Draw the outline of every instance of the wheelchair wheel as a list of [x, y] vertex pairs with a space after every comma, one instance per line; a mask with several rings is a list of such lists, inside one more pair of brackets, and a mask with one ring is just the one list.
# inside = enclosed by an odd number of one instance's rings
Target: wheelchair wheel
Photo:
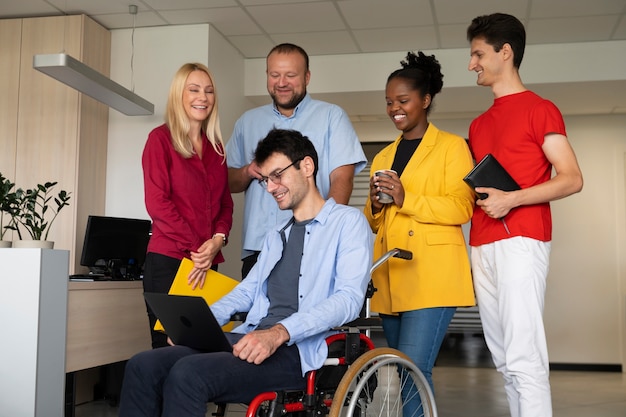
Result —
[[376, 348], [365, 353], [356, 360], [348, 369], [335, 392], [328, 417], [437, 417], [436, 407], [433, 394], [423, 374], [405, 354], [395, 349], [389, 348]]

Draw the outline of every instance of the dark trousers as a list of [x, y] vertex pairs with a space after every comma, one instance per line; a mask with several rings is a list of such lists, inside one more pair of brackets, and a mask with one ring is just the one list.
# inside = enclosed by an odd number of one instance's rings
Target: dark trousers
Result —
[[[168, 293], [180, 265], [181, 261], [178, 259], [155, 253], [148, 253], [145, 260], [143, 284], [144, 292]], [[167, 335], [162, 332], [153, 330], [157, 319], [150, 307], [146, 304], [150, 328], [152, 344], [152, 348], [156, 348], [169, 346], [167, 342]], [[210, 269], [217, 270], [217, 265], [213, 265]]]
[[[297, 390], [305, 389], [306, 381], [302, 376], [299, 355], [296, 345], [283, 345], [274, 354], [259, 365], [251, 364], [236, 357], [230, 352], [203, 353], [184, 346], [174, 346], [146, 351], [136, 355], [127, 362], [119, 410], [119, 417], [205, 417], [207, 410], [207, 402], [236, 403], [248, 403], [259, 393], [268, 391], [292, 389]], [[227, 336], [233, 344], [243, 336], [227, 332]]]
[[[170, 288], [179, 267], [181, 260], [156, 253], [147, 253], [145, 262], [143, 284], [144, 292], [148, 292], [167, 293]], [[167, 341], [167, 335], [161, 332], [153, 330], [157, 319], [150, 307], [146, 304], [149, 321], [152, 343], [152, 347], [156, 348], [168, 346]]]

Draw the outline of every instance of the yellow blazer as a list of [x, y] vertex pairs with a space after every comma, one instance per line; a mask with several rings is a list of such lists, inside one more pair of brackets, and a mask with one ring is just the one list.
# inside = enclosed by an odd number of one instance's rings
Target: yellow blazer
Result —
[[[373, 282], [377, 289], [371, 301], [371, 310], [379, 313], [390, 314], [431, 307], [456, 306], [471, 306], [475, 304], [468, 254], [461, 226], [472, 218], [474, 203], [474, 193], [462, 179], [473, 168], [473, 161], [465, 140], [459, 136], [439, 130], [431, 122], [421, 143], [409, 161], [400, 178], [405, 194], [402, 209], [392, 203], [385, 206], [381, 212], [373, 215], [368, 197], [364, 211], [372, 230], [376, 235], [373, 254], [375, 259], [395, 247], [413, 251], [413, 261], [392, 258], [373, 273]], [[371, 166], [371, 175], [377, 170], [391, 168], [401, 136], [376, 155]]]

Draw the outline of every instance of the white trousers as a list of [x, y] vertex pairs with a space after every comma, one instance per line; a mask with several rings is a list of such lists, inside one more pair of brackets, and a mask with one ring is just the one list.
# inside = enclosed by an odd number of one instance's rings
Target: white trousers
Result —
[[486, 342], [497, 370], [503, 375], [505, 382], [505, 389], [512, 417], [552, 417], [552, 409], [549, 379], [549, 364], [543, 319], [544, 301], [551, 243], [523, 237], [514, 237], [471, 248], [471, 259], [475, 291]]

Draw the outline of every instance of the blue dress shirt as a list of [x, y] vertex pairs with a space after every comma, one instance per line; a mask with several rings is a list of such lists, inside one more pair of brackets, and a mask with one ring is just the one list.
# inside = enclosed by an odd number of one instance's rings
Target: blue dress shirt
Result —
[[[327, 199], [330, 188], [330, 173], [339, 166], [355, 164], [355, 175], [365, 167], [367, 161], [357, 136], [347, 115], [339, 106], [310, 98], [308, 93], [295, 109], [292, 116], [286, 117], [277, 110], [273, 103], [252, 109], [243, 114], [236, 123], [231, 137], [226, 146], [228, 168], [240, 168], [250, 163], [253, 159], [258, 143], [272, 128], [297, 130], [309, 138], [315, 147], [319, 158], [316, 184], [323, 197]], [[266, 233], [275, 226], [285, 224], [292, 215], [292, 211], [281, 211], [275, 201], [257, 182], [253, 181], [245, 192], [242, 245], [242, 258], [249, 256], [254, 251], [260, 251]]]
[[[364, 295], [370, 278], [369, 271], [372, 264], [372, 234], [364, 215], [358, 209], [338, 204], [331, 198], [325, 204], [313, 221], [306, 225], [305, 237], [298, 289], [298, 311], [280, 322], [290, 334], [289, 344], [296, 344], [299, 350], [303, 376], [307, 371], [320, 368], [327, 356], [326, 337], [333, 333], [331, 329], [357, 318], [364, 303]], [[248, 311], [246, 321], [232, 331], [236, 333], [247, 333], [255, 329], [260, 321], [268, 313], [267, 280], [272, 270], [282, 255], [283, 247], [280, 231], [285, 225], [281, 225], [267, 234], [257, 262], [247, 277], [228, 294], [210, 307], [221, 324], [227, 323], [235, 312]], [[288, 236], [290, 225], [285, 231]]]

